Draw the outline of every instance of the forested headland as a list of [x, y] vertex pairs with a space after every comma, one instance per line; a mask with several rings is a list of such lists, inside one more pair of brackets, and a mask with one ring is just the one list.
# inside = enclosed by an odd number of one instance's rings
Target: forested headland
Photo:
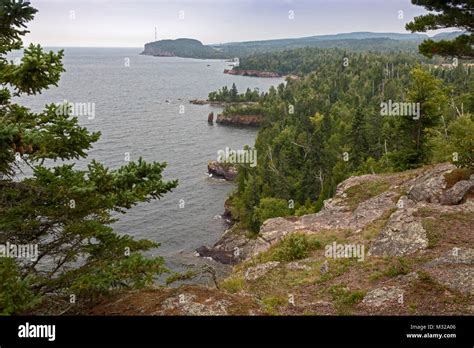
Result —
[[[251, 107], [264, 116], [264, 121], [256, 140], [259, 164], [255, 169], [240, 164], [237, 189], [232, 198], [234, 215], [244, 227], [256, 232], [265, 219], [276, 216], [311, 213], [320, 210], [324, 200], [333, 195], [337, 184], [351, 175], [399, 171], [416, 168], [425, 164], [449, 161], [468, 167], [473, 166], [472, 141], [474, 127], [471, 114], [474, 106], [472, 65], [467, 61], [438, 59], [432, 60], [415, 53], [393, 53], [353, 52], [340, 49], [303, 48], [289, 51], [256, 55], [242, 60], [241, 68], [271, 70], [286, 74], [298, 74], [304, 77], [298, 80], [289, 80], [259, 97], [259, 105]], [[383, 112], [386, 105], [419, 107], [419, 116], [414, 108], [411, 114]], [[228, 106], [225, 113], [240, 113], [237, 106]]]

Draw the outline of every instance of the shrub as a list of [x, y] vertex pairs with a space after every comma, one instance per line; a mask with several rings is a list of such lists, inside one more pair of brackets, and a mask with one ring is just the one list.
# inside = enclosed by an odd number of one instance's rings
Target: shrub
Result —
[[276, 217], [282, 217], [292, 215], [292, 210], [288, 207], [288, 203], [286, 200], [275, 198], [262, 198], [258, 206], [255, 210], [255, 216], [260, 226], [265, 220]]
[[31, 290], [32, 277], [22, 277], [14, 260], [9, 258], [0, 258], [0, 315], [9, 315], [19, 313], [32, 307], [40, 302], [40, 297], [35, 296]]
[[302, 259], [308, 257], [309, 251], [320, 248], [322, 244], [317, 240], [311, 239], [307, 236], [303, 234], [291, 234], [281, 242], [275, 249], [273, 253], [273, 260], [285, 262]]

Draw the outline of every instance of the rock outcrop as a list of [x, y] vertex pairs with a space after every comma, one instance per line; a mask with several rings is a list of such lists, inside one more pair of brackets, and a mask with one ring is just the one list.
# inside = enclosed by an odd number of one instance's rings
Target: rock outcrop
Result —
[[195, 99], [191, 100], [190, 99], [189, 103], [195, 105], [206, 105], [211, 103], [207, 100]]
[[[289, 315], [334, 315], [338, 314], [375, 315], [474, 315], [474, 309], [474, 200], [471, 194], [473, 177], [449, 164], [440, 164], [402, 173], [386, 175], [367, 175], [349, 178], [338, 186], [334, 197], [326, 201], [321, 212], [299, 217], [275, 218], [265, 221], [257, 238], [251, 238], [237, 224], [227, 230], [219, 241], [211, 248], [203, 247], [198, 249], [198, 254], [220, 263], [237, 264], [227, 278], [215, 283], [216, 288], [183, 285], [175, 289], [160, 289], [122, 294], [118, 299], [107, 300], [95, 308], [91, 314], [185, 315], [239, 315], [266, 314]], [[355, 260], [353, 256], [335, 257], [326, 253], [325, 249], [335, 244], [366, 246], [369, 250], [365, 258]], [[294, 233], [299, 233], [296, 244], [284, 238]], [[231, 201], [225, 203], [230, 212]]]
[[261, 125], [263, 121], [263, 117], [260, 115], [230, 115], [218, 114], [217, 119], [216, 117], [216, 122], [220, 124], [227, 125], [250, 126], [257, 127]]
[[381, 288], [373, 289], [366, 294], [362, 302], [364, 304], [373, 307], [381, 307], [388, 304], [392, 302], [402, 302], [403, 298], [404, 291], [402, 289], [395, 287], [383, 287]]
[[[428, 237], [418, 213], [422, 208], [437, 209], [441, 212], [470, 211], [471, 204], [451, 205], [463, 201], [474, 185], [474, 179], [460, 181], [447, 190], [445, 175], [457, 169], [452, 164], [442, 164], [417, 170], [405, 175], [396, 174], [386, 175], [366, 175], [350, 178], [338, 185], [335, 196], [325, 201], [323, 209], [319, 213], [296, 217], [285, 218], [281, 217], [264, 221], [257, 239], [249, 239], [242, 235], [227, 232], [211, 249], [224, 250], [240, 249], [240, 258], [245, 259], [266, 251], [291, 233], [316, 234], [326, 230], [344, 230], [361, 231], [380, 219], [386, 217], [386, 222], [370, 246], [369, 255], [376, 256], [400, 256], [412, 254], [428, 247]], [[359, 189], [363, 194], [367, 187], [379, 183], [386, 184], [386, 189], [377, 194], [365, 197], [354, 205], [353, 196]], [[442, 204], [448, 202], [451, 206]]]
[[453, 290], [472, 295], [474, 295], [474, 249], [471, 248], [455, 247], [447, 251], [439, 257], [427, 263], [423, 266], [424, 270], [434, 279], [438, 282]]
[[428, 245], [428, 241], [426, 232], [421, 223], [421, 218], [414, 217], [414, 214], [417, 210], [413, 202], [402, 196], [397, 205], [401, 207], [391, 215], [387, 223], [373, 244], [369, 252], [370, 255], [379, 256], [401, 256], [413, 253], [421, 249], [425, 249]]
[[266, 71], [250, 70], [227, 69], [223, 70], [225, 74], [255, 77], [268, 78], [277, 78], [282, 76], [279, 73]]
[[237, 169], [234, 165], [227, 163], [222, 163], [215, 161], [209, 161], [208, 164], [208, 172], [211, 176], [221, 178], [223, 178], [230, 181], [234, 180], [237, 175]]
[[254, 299], [249, 296], [241, 295], [231, 295], [219, 290], [207, 288], [200, 286], [183, 286], [177, 289], [172, 288], [144, 290], [118, 294], [103, 301], [87, 312], [81, 314], [98, 315], [149, 315], [210, 316], [235, 315], [252, 315], [259, 314], [259, 308]]
[[444, 192], [441, 197], [441, 204], [446, 205], [455, 205], [460, 203], [468, 193], [474, 193], [474, 178], [469, 180], [462, 180], [458, 182], [452, 187]]
[[262, 277], [270, 271], [275, 268], [281, 263], [277, 261], [272, 261], [267, 263], [256, 265], [258, 266], [248, 268], [245, 274], [245, 279], [248, 280], [256, 280]]

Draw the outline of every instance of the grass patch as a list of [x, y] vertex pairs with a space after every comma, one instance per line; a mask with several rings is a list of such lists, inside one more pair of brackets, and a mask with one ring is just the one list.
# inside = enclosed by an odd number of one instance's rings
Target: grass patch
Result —
[[230, 277], [221, 282], [220, 287], [221, 288], [231, 293], [237, 293], [244, 289], [244, 285], [245, 283], [243, 278], [239, 277]]
[[401, 275], [405, 275], [409, 273], [413, 270], [413, 261], [402, 257], [394, 258], [389, 260], [387, 265], [381, 270], [376, 271], [370, 276], [370, 280], [374, 281], [385, 277], [392, 278]]
[[428, 249], [432, 249], [438, 245], [439, 241], [442, 238], [441, 233], [437, 227], [439, 223], [435, 218], [427, 218], [422, 220], [422, 225], [426, 232], [427, 237], [428, 241]]
[[471, 245], [474, 241], [474, 236], [472, 233], [472, 226], [474, 222], [474, 216], [467, 212], [457, 212], [441, 213], [434, 211], [424, 210], [418, 213], [423, 216], [422, 223], [423, 227], [426, 231], [428, 240], [428, 248], [433, 248], [442, 245], [450, 245], [460, 246], [464, 244], [467, 246]]
[[379, 219], [373, 221], [366, 226], [362, 232], [362, 237], [367, 240], [371, 240], [375, 238], [381, 231], [386, 224], [390, 217], [396, 210], [396, 208], [395, 208], [387, 210]]
[[414, 303], [409, 303], [408, 306], [408, 312], [413, 315], [417, 313], [417, 305]]
[[339, 315], [348, 315], [352, 313], [354, 306], [362, 301], [365, 295], [365, 291], [358, 290], [354, 291], [351, 291], [344, 286], [346, 285], [341, 284], [329, 287], [329, 292], [333, 299], [336, 310]]
[[320, 276], [320, 278], [316, 282], [320, 284], [326, 282], [335, 278], [347, 272], [351, 265], [359, 263], [356, 259], [346, 258], [334, 260], [328, 260], [328, 272]]
[[464, 180], [469, 180], [470, 176], [470, 175], [474, 174], [474, 169], [462, 168], [457, 168], [452, 171], [444, 175], [445, 180], [447, 185], [446, 188], [447, 189], [451, 188], [453, 186], [458, 182]]
[[382, 193], [386, 191], [390, 188], [390, 182], [382, 179], [383, 180], [375, 180], [364, 182], [358, 185], [353, 186], [347, 189], [345, 192], [347, 195], [346, 201], [348, 205], [352, 210], [356, 209], [359, 204]]
[[267, 296], [262, 299], [262, 303], [264, 307], [264, 311], [270, 315], [274, 315], [278, 314], [278, 307], [285, 305], [288, 302], [287, 299], [282, 296]]

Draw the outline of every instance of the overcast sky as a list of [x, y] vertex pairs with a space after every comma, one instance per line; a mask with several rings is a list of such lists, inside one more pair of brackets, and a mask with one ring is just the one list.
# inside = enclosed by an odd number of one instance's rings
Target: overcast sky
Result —
[[410, 0], [31, 0], [32, 5], [39, 10], [34, 21], [29, 26], [31, 32], [26, 39], [26, 43], [35, 42], [45, 46], [118, 47], [142, 47], [144, 43], [154, 41], [156, 26], [158, 39], [195, 38], [206, 44], [267, 39], [298, 37], [359, 31], [386, 32], [405, 32], [404, 25], [414, 17], [425, 12], [422, 8], [411, 4]]

